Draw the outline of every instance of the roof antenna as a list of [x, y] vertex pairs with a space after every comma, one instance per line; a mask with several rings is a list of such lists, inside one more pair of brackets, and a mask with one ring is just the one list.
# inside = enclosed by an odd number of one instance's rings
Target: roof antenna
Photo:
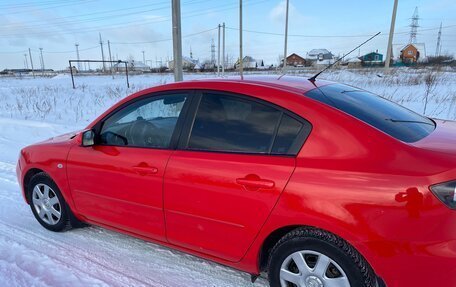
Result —
[[380, 34], [382, 33], [380, 32], [377, 33], [349, 52], [331, 64], [326, 67], [322, 70], [307, 80], [314, 82], [319, 75], [329, 69], [344, 58], [371, 40]]

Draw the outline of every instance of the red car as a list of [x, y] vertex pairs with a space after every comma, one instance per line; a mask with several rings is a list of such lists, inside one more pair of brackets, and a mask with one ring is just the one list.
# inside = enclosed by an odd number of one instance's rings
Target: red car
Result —
[[64, 231], [81, 222], [99, 225], [171, 247], [250, 273], [253, 279], [262, 272], [267, 272], [271, 286], [293, 287], [372, 286], [456, 286], [456, 123], [426, 118], [376, 95], [347, 85], [286, 76], [188, 81], [155, 87], [130, 95], [108, 110], [81, 132], [60, 136], [22, 149], [17, 168], [17, 174], [25, 199], [39, 223], [51, 231]]

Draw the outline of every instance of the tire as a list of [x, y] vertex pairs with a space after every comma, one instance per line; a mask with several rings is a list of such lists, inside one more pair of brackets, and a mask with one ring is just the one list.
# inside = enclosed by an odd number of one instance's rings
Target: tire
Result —
[[27, 194], [31, 209], [33, 214], [39, 223], [45, 228], [51, 231], [58, 232], [63, 232], [72, 229], [73, 223], [76, 219], [64, 199], [58, 187], [48, 174], [41, 172], [32, 177], [28, 185], [28, 190]]
[[357, 287], [378, 287], [377, 278], [373, 270], [364, 258], [349, 244], [341, 238], [328, 232], [314, 228], [299, 228], [292, 231], [281, 238], [272, 249], [269, 259], [268, 268], [268, 276], [271, 287], [301, 287], [305, 286], [320, 287], [324, 286]]

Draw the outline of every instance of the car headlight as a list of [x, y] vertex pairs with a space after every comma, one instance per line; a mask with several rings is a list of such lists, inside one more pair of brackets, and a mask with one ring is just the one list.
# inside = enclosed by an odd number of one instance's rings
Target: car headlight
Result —
[[451, 182], [447, 182], [439, 184], [434, 185], [430, 187], [431, 191], [438, 197], [440, 201], [442, 201], [445, 205], [454, 210], [456, 210], [456, 181], [449, 181]]

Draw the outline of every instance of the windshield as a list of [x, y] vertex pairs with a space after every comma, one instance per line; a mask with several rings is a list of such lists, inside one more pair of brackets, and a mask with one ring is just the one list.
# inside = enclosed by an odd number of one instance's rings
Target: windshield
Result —
[[351, 115], [361, 120], [399, 140], [406, 142], [416, 142], [430, 134], [435, 128], [435, 124], [432, 120], [379, 96], [360, 89], [345, 85], [339, 84], [333, 84], [314, 89], [306, 93], [308, 97], [324, 103]]

